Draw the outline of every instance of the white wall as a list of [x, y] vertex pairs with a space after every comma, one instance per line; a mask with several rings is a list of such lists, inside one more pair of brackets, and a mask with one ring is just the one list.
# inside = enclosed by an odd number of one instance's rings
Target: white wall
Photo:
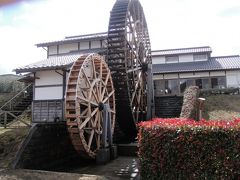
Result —
[[81, 50], [89, 49], [89, 41], [84, 41], [86, 42], [80, 42], [80, 50]]
[[183, 55], [179, 55], [179, 62], [192, 62], [193, 60], [193, 54], [181, 54]]
[[[209, 72], [197, 72], [195, 73], [179, 73], [179, 78], [190, 78], [205, 77], [209, 77]], [[176, 73], [172, 74], [174, 73], [170, 74], [164, 74], [164, 79], [174, 79], [178, 78], [178, 74]], [[161, 75], [154, 75], [153, 79], [154, 78], [155, 79], [162, 79], [161, 77], [163, 76]]]
[[161, 74], [156, 74], [158, 75], [153, 75], [153, 80], [163, 79], [163, 75]]
[[59, 45], [59, 54], [65, 53], [69, 53], [71, 51], [77, 51], [78, 49], [78, 43], [73, 43], [69, 44], [63, 44]]
[[[209, 59], [206, 59], [194, 60], [193, 54], [189, 53], [191, 54], [176, 54], [177, 57], [178, 55], [179, 59], [179, 63], [188, 62], [201, 61], [205, 61]], [[161, 55], [157, 56], [153, 54], [156, 54], [153, 52], [152, 60], [153, 64], [157, 64], [172, 63], [177, 63], [175, 62], [166, 62], [166, 60], [165, 56]], [[175, 54], [173, 55], [175, 56]]]
[[190, 78], [194, 77], [193, 73], [180, 73], [179, 76], [181, 78]]
[[178, 74], [176, 73], [172, 74], [164, 74], [164, 79], [177, 79], [178, 78]]
[[[62, 83], [62, 76], [54, 71], [54, 70], [50, 71], [42, 71], [36, 72], [36, 75], [35, 75], [37, 79], [35, 81], [35, 86], [52, 85], [62, 85], [63, 81]], [[59, 73], [63, 73], [62, 71], [58, 71]]]
[[195, 77], [209, 77], [209, 72], [195, 72], [194, 78]]
[[227, 71], [226, 74], [227, 87], [240, 87], [240, 70], [236, 71]]
[[211, 78], [213, 76], [225, 76], [225, 71], [211, 71], [210, 74]]
[[152, 64], [164, 64], [165, 62], [165, 57], [163, 56], [152, 56]]
[[[63, 77], [59, 74], [52, 70], [53, 71], [42, 71], [36, 72], [36, 74], [35, 87], [34, 100], [47, 100], [58, 99], [62, 99], [63, 95]], [[62, 74], [63, 72], [61, 71], [57, 71]]]
[[58, 86], [60, 87], [36, 87], [35, 90], [35, 95], [34, 100], [49, 100], [58, 99], [62, 99], [63, 90], [62, 86]]
[[102, 42], [102, 46], [103, 48], [107, 48], [107, 40], [103, 40]]
[[99, 41], [91, 41], [91, 49], [97, 48], [101, 48], [101, 42]]
[[[179, 61], [180, 63], [185, 62], [193, 62], [193, 54], [181, 54], [183, 55], [178, 55], [179, 57]], [[152, 63], [155, 64], [165, 64], [166, 62], [165, 56], [153, 56], [152, 59]], [[167, 62], [170, 63], [177, 63], [175, 62]]]
[[[196, 72], [194, 73], [179, 73], [179, 78], [192, 78], [205, 77], [209, 77], [209, 72]], [[210, 76], [212, 77], [217, 76], [225, 76], [225, 71], [212, 71], [214, 72], [210, 72]], [[164, 79], [171, 79], [178, 78], [178, 76], [175, 72], [173, 75], [173, 73], [171, 74], [164, 74]], [[232, 76], [232, 73], [234, 76], [238, 76], [235, 74], [238, 74], [239, 82], [240, 80], [240, 71], [236, 72], [228, 72], [228, 76]], [[154, 75], [153, 79], [162, 79], [162, 75]]]

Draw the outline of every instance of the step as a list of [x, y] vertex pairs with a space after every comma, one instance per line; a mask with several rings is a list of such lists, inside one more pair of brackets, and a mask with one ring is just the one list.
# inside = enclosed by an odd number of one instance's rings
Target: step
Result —
[[114, 21], [113, 18], [110, 18], [110, 22], [111, 24], [116, 23], [125, 23], [125, 16], [123, 16], [119, 18], [116, 18]]
[[133, 142], [135, 143], [120, 144], [117, 144], [117, 149], [119, 157], [120, 156], [137, 156], [138, 146], [137, 147], [137, 142]]

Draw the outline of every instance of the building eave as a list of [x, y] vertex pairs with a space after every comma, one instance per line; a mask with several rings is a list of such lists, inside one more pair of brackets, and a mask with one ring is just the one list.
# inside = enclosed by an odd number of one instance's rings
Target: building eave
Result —
[[236, 70], [240, 70], [240, 68], [230, 68], [226, 69], [221, 68], [217, 69], [209, 69], [195, 70], [194, 71], [192, 70], [175, 71], [171, 71], [159, 72], [153, 72], [153, 75], [164, 74], [180, 73], [190, 73], [199, 72], [203, 72], [218, 71], [227, 71]]
[[82, 42], [92, 40], [90, 41], [99, 40], [106, 40], [107, 38], [107, 33], [105, 32], [101, 33], [89, 34], [78, 36], [69, 36], [64, 39], [56, 41], [47, 42], [35, 44], [38, 47], [45, 47], [55, 45], [60, 45], [68, 43], [77, 43], [81, 41]]
[[202, 53], [206, 53], [211, 54], [212, 50], [210, 46], [203, 46], [199, 47], [195, 47], [185, 48], [169, 49], [159, 50], [154, 50], [152, 51], [152, 55], [153, 57], [160, 56], [178, 55], [183, 54], [189, 54]]
[[71, 64], [62, 66], [46, 67], [40, 67], [36, 68], [16, 69], [12, 70], [16, 72], [16, 74], [23, 73], [33, 72], [31, 73], [39, 71], [54, 70], [67, 70], [70, 66], [71, 68]]

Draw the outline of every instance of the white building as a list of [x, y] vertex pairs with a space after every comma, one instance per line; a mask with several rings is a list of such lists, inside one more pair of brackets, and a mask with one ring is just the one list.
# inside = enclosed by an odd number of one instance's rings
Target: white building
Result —
[[226, 56], [212, 57], [211, 55], [212, 49], [208, 46], [203, 47], [194, 47], [188, 48], [172, 49], [152, 51], [153, 73], [154, 82], [155, 90], [155, 96], [178, 95], [182, 95], [186, 87], [193, 85], [197, 85], [201, 89], [217, 88], [221, 88], [240, 87], [240, 55], [230, 56]]
[[[65, 88], [69, 70], [74, 61], [82, 54], [89, 53], [98, 53], [104, 55], [107, 51], [107, 33], [99, 33], [93, 34], [66, 37], [65, 39], [57, 41], [37, 44], [37, 47], [41, 47], [48, 51], [46, 59], [36, 62], [32, 64], [15, 69], [16, 73], [24, 73], [29, 72], [34, 84], [32, 109], [34, 122], [51, 122], [61, 120], [63, 120]], [[201, 89], [212, 88], [239, 87], [240, 85], [240, 56], [211, 57], [212, 48], [206, 47], [186, 48], [152, 51], [153, 73], [155, 93], [155, 96], [177, 95], [181, 95], [186, 87], [192, 85], [198, 85]]]
[[31, 77], [33, 81], [34, 88], [33, 89], [32, 118], [34, 122], [52, 122], [56, 121], [63, 120], [64, 104], [64, 99], [67, 79], [69, 70], [74, 61], [75, 61], [79, 58], [81, 54], [91, 53], [95, 53], [104, 54], [106, 50], [107, 33], [98, 33], [96, 34], [92, 34], [77, 36], [66, 37], [65, 39], [59, 41], [49, 42], [37, 44], [37, 47], [41, 47], [47, 50], [47, 58], [43, 60], [15, 69], [16, 73], [24, 73], [28, 72]]

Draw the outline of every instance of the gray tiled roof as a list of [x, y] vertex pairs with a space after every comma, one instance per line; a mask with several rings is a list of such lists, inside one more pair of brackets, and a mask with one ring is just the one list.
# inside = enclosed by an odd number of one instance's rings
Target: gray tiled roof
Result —
[[238, 55], [234, 56], [229, 56], [215, 57], [211, 57], [211, 59], [207, 61], [188, 62], [182, 63], [178, 63], [158, 64], [153, 64], [153, 73], [157, 74], [158, 73], [166, 73], [185, 72], [190, 72], [216, 70], [223, 70], [240, 69], [240, 56]]
[[59, 44], [68, 43], [79, 42], [81, 39], [81, 41], [86, 40], [91, 40], [102, 39], [106, 39], [107, 37], [107, 32], [102, 32], [104, 33], [87, 34], [86, 35], [72, 36], [65, 37], [65, 39], [57, 41], [46, 42], [42, 43], [36, 44], [37, 47], [46, 47], [46, 46]]
[[152, 51], [152, 56], [162, 56], [169, 55], [180, 54], [195, 53], [207, 52], [211, 53], [212, 51], [210, 47], [208, 46], [204, 46], [202, 47], [198, 47], [186, 48], [172, 49], [160, 50]]
[[42, 69], [52, 69], [66, 67], [73, 63], [75, 61], [80, 57], [80, 54], [75, 54], [71, 55], [67, 55], [57, 56], [50, 57], [41, 61], [36, 62], [25, 66], [14, 69], [15, 72], [16, 70], [16, 73], [27, 72], [33, 72]]

